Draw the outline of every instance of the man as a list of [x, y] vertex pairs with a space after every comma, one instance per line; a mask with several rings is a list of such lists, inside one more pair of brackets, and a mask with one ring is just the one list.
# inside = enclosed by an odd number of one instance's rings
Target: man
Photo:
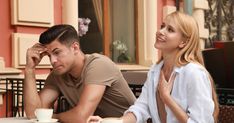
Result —
[[[56, 25], [43, 32], [40, 36], [39, 42], [27, 50], [27, 61], [25, 70], [24, 93], [24, 101], [26, 114], [28, 118], [35, 118], [34, 112], [36, 108], [51, 108], [60, 94], [63, 94], [69, 103], [73, 108], [63, 113], [55, 114], [53, 117], [58, 119], [62, 122], [66, 122], [85, 123], [88, 117], [95, 114], [103, 117], [114, 116], [122, 116], [123, 112], [131, 105], [135, 102], [135, 97], [128, 86], [121, 73], [114, 63], [108, 58], [102, 55], [96, 54], [85, 54], [81, 51], [76, 30], [71, 25]], [[35, 68], [40, 62], [45, 55], [48, 55], [53, 69], [47, 78], [44, 87], [38, 95], [35, 80]]]

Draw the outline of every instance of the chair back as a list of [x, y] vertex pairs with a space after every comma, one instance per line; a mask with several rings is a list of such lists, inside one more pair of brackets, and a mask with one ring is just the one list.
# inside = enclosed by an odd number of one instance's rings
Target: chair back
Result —
[[136, 97], [140, 97], [139, 96], [142, 90], [142, 86], [143, 86], [146, 80], [148, 71], [124, 71], [122, 72], [123, 76], [128, 83], [129, 86]]
[[220, 106], [219, 104], [219, 110], [220, 108], [218, 119], [218, 123], [234, 123], [234, 89], [230, 88], [216, 88], [216, 89], [218, 96], [219, 102]]

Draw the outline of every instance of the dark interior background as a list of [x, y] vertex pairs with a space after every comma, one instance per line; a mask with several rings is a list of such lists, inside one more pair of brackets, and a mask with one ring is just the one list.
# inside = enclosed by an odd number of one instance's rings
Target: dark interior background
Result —
[[80, 44], [83, 52], [86, 53], [102, 53], [103, 49], [103, 45], [102, 36], [99, 30], [97, 20], [95, 14], [94, 8], [93, 5], [92, 0], [79, 0], [78, 8], [79, 8], [78, 12], [79, 14], [79, 18], [88, 18], [92, 21], [91, 22], [89, 25], [89, 29], [87, 33], [81, 37], [80, 38]]

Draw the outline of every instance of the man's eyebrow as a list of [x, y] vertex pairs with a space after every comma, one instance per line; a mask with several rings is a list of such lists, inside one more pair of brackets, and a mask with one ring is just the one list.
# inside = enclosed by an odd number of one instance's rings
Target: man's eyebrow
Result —
[[56, 48], [51, 51], [51, 52], [55, 52], [58, 48]]

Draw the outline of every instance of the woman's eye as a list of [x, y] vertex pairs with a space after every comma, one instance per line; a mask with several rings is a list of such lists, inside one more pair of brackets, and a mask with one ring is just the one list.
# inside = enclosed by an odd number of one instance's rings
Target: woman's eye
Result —
[[174, 32], [174, 31], [170, 26], [168, 29], [169, 32]]

